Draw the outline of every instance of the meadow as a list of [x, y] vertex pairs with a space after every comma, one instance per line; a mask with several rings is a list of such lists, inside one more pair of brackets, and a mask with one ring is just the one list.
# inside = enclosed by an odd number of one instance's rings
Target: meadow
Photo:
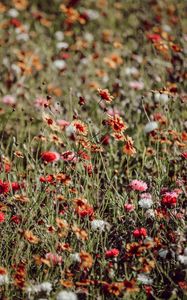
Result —
[[186, 299], [187, 295], [186, 271], [187, 261], [186, 226], [187, 166], [187, 72], [186, 66], [187, 42], [187, 2], [183, 0], [34, 0], [0, 0], [0, 75], [0, 277], [0, 300], [99, 300], [112, 299], [137, 300]]

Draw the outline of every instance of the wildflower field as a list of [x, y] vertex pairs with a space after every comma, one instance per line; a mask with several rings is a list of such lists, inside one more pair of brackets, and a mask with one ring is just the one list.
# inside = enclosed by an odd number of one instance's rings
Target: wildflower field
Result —
[[187, 299], [187, 253], [185, 215], [187, 188], [187, 93], [187, 65], [185, 60], [187, 52], [187, 2], [182, 0], [0, 0], [0, 56], [1, 60], [0, 77], [0, 285], [0, 300], [92, 300], [117, 299], [132, 300]]

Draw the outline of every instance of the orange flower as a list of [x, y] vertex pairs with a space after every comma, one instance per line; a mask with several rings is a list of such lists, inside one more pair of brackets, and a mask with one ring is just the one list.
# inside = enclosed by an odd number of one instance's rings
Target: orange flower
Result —
[[131, 156], [135, 154], [136, 154], [136, 150], [133, 146], [133, 142], [134, 143], [131, 137], [127, 136], [125, 137], [126, 141], [126, 142], [123, 148], [123, 152]]
[[108, 90], [109, 89], [103, 89], [103, 90], [99, 88], [98, 91], [99, 94], [102, 100], [104, 100], [109, 103], [112, 102], [112, 101], [114, 97], [111, 95], [110, 94]]
[[0, 275], [6, 275], [7, 273], [7, 272], [6, 268], [0, 266]]
[[60, 279], [60, 284], [65, 287], [68, 288], [74, 287], [73, 286], [73, 281], [69, 280], [66, 280], [62, 279], [61, 281]]
[[22, 203], [28, 203], [30, 201], [28, 197], [24, 195], [21, 195], [17, 194], [14, 196], [14, 200]]
[[32, 244], [38, 244], [39, 240], [39, 238], [35, 235], [31, 232], [33, 231], [27, 230], [24, 232], [24, 236], [27, 241]]
[[73, 225], [72, 228], [73, 232], [75, 233], [77, 238], [83, 241], [88, 240], [88, 235], [86, 231], [82, 229], [75, 225]]
[[16, 9], [21, 10], [23, 10], [27, 8], [28, 4], [29, 4], [27, 0], [12, 0], [12, 2]]
[[123, 60], [120, 55], [116, 54], [117, 53], [112, 53], [112, 54], [104, 58], [104, 61], [110, 68], [115, 69], [124, 62], [123, 61]]
[[107, 124], [112, 127], [112, 128], [115, 132], [120, 133], [127, 129], [127, 125], [124, 123], [122, 119], [119, 115], [115, 114], [114, 116], [108, 115], [108, 117]]
[[87, 252], [83, 251], [81, 251], [80, 254], [81, 263], [80, 264], [81, 269], [87, 268], [91, 268], [93, 263], [93, 259], [91, 255]]

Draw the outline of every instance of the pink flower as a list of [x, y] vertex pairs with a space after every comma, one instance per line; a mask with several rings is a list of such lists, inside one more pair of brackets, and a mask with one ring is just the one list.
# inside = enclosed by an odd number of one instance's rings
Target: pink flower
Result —
[[46, 254], [45, 257], [46, 259], [50, 260], [50, 262], [54, 265], [61, 264], [62, 262], [62, 257], [57, 254], [54, 254], [50, 252]]
[[144, 83], [143, 82], [135, 81], [130, 81], [129, 83], [129, 87], [134, 89], [137, 90], [142, 90], [144, 87]]
[[135, 180], [137, 179], [133, 180], [132, 181], [130, 184], [130, 186], [133, 190], [142, 191], [142, 192], [147, 190], [147, 188], [148, 188], [146, 183], [141, 180]]
[[119, 254], [119, 250], [115, 248], [108, 250], [105, 252], [105, 257], [108, 258], [117, 257]]
[[49, 103], [46, 98], [39, 97], [35, 99], [34, 103], [35, 107], [39, 108], [46, 107], [47, 107]]
[[64, 128], [70, 125], [70, 122], [67, 121], [62, 119], [58, 119], [60, 120], [57, 120], [57, 124], [61, 127]]
[[16, 103], [16, 100], [14, 96], [10, 95], [7, 95], [3, 97], [2, 101], [3, 103], [8, 105], [12, 105]]
[[50, 151], [46, 151], [41, 154], [41, 158], [46, 162], [48, 163], [58, 161], [60, 157], [60, 154], [56, 152]]
[[3, 212], [0, 212], [0, 223], [3, 223], [5, 220], [5, 216]]
[[107, 114], [111, 116], [120, 115], [120, 111], [116, 108], [110, 108], [107, 110]]
[[132, 211], [136, 208], [135, 207], [133, 204], [128, 203], [124, 205], [124, 207], [127, 212], [131, 212]]
[[61, 154], [61, 158], [63, 161], [72, 162], [77, 162], [78, 159], [75, 153], [76, 152], [69, 151], [67, 151]]

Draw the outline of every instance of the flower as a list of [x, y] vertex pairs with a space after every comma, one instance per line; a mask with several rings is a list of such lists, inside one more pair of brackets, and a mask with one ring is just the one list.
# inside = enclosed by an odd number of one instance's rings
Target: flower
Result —
[[60, 154], [56, 152], [50, 151], [46, 151], [45, 153], [44, 151], [41, 155], [42, 160], [48, 163], [53, 162], [55, 162], [59, 160], [60, 158]]
[[79, 262], [80, 264], [81, 260], [80, 255], [77, 251], [77, 253], [70, 254], [70, 258], [71, 258], [73, 262]]
[[150, 207], [154, 204], [153, 203], [152, 199], [151, 194], [147, 193], [144, 193], [140, 195], [141, 201], [140, 199], [138, 203], [141, 208], [147, 209], [152, 208]]
[[32, 285], [26, 288], [26, 292], [30, 295], [31, 294], [44, 292], [45, 293], [48, 295], [49, 295], [52, 289], [52, 284], [49, 282], [43, 282], [43, 283], [35, 285]]
[[67, 152], [63, 152], [60, 157], [61, 157], [62, 160], [68, 162], [73, 162], [73, 163], [77, 162], [78, 159], [75, 153], [76, 152], [70, 151], [65, 151]]
[[134, 237], [146, 237], [147, 235], [147, 230], [146, 229], [142, 227], [143, 228], [135, 229], [133, 232]]
[[10, 186], [8, 182], [3, 182], [1, 179], [0, 181], [0, 194], [7, 194], [9, 192]]
[[45, 258], [51, 262], [52, 262], [53, 265], [61, 264], [62, 262], [62, 257], [57, 254], [55, 254], [50, 252], [46, 254], [45, 257]]
[[154, 96], [156, 102], [161, 102], [159, 103], [165, 104], [169, 101], [169, 97], [168, 94], [164, 93], [160, 94], [162, 93], [155, 93]]
[[14, 96], [10, 95], [7, 95], [3, 97], [2, 101], [3, 103], [8, 105], [12, 105], [16, 103], [16, 100]]
[[3, 223], [5, 221], [5, 217], [4, 213], [0, 211], [0, 223]]
[[55, 67], [56, 68], [60, 70], [66, 69], [65, 68], [66, 66], [66, 62], [63, 60], [55, 60], [53, 63]]
[[127, 129], [127, 125], [125, 124], [120, 116], [115, 114], [116, 115], [110, 116], [112, 115], [108, 115], [108, 117], [107, 124], [112, 127], [113, 131], [119, 133], [120, 133]]
[[170, 207], [171, 206], [175, 206], [177, 202], [178, 195], [177, 193], [173, 191], [174, 192], [166, 192], [163, 196], [161, 202], [162, 204]]
[[182, 157], [187, 160], [187, 151], [182, 153], [181, 152], [181, 157]]
[[75, 129], [76, 133], [79, 134], [86, 136], [88, 131], [86, 124], [85, 125], [82, 121], [78, 120], [74, 120], [71, 124]]
[[0, 274], [0, 286], [4, 284], [10, 283], [9, 282], [8, 274], [7, 276], [6, 274], [3, 275]]
[[94, 231], [99, 230], [101, 232], [107, 229], [108, 230], [110, 229], [110, 225], [109, 223], [104, 221], [105, 220], [101, 220], [93, 219], [95, 220], [91, 221], [91, 226]]
[[143, 273], [142, 273], [138, 275], [137, 280], [141, 282], [142, 284], [151, 285], [153, 282], [153, 280], [147, 275]]
[[49, 101], [45, 98], [39, 97], [35, 99], [34, 102], [35, 107], [40, 108], [44, 107], [48, 107], [49, 105]]
[[154, 121], [150, 121], [152, 122], [149, 122], [145, 125], [144, 130], [145, 133], [149, 133], [157, 129], [158, 129], [158, 123]]
[[123, 152], [128, 155], [131, 156], [135, 154], [136, 154], [136, 150], [133, 145], [134, 142], [133, 141], [131, 137], [127, 136], [126, 138], [125, 136], [125, 145], [123, 147]]
[[56, 300], [78, 300], [78, 297], [77, 296], [74, 292], [70, 291], [62, 290], [64, 291], [59, 292], [56, 297]]
[[114, 248], [113, 249], [107, 250], [105, 253], [105, 257], [108, 258], [117, 257], [119, 254], [120, 253], [118, 249]]
[[130, 212], [134, 210], [135, 208], [135, 206], [133, 204], [127, 203], [124, 205], [124, 209], [128, 212]]
[[103, 89], [103, 90], [99, 88], [98, 90], [97, 90], [102, 100], [106, 100], [104, 101], [108, 103], [112, 102], [112, 101], [114, 97], [111, 95], [110, 94], [108, 90], [109, 89]]
[[133, 180], [132, 181], [129, 186], [134, 190], [143, 192], [144, 191], [148, 190], [146, 189], [148, 188], [146, 183], [141, 180], [135, 180], [137, 179]]

